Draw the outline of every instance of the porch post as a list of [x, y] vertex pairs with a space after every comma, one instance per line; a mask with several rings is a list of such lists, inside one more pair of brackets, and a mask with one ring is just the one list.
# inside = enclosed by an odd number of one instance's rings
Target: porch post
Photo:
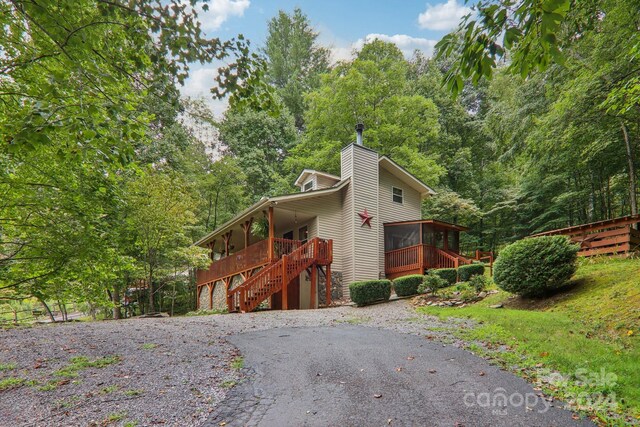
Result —
[[229, 246], [231, 237], [232, 235], [232, 230], [231, 230], [223, 235], [223, 239], [225, 244], [225, 257], [229, 256], [230, 248]]
[[269, 229], [268, 234], [268, 257], [271, 262], [274, 260], [274, 226], [273, 207], [269, 205], [268, 212], [268, 225]]
[[287, 265], [287, 260], [288, 256], [286, 254], [282, 256], [282, 284], [283, 282], [282, 290], [282, 310], [288, 310], [288, 288]]
[[215, 239], [211, 241], [208, 246], [209, 246], [210, 252], [210, 258], [213, 262], [215, 257], [214, 255], [216, 239]]
[[444, 230], [443, 243], [443, 247], [446, 252], [448, 249], [448, 229], [446, 229]]
[[326, 305], [328, 308], [331, 304], [331, 266], [329, 263], [326, 267]]
[[246, 249], [249, 245], [249, 240], [251, 228], [254, 219], [252, 216], [250, 219], [241, 224], [244, 234], [244, 248]]
[[317, 283], [317, 276], [318, 276], [317, 272], [318, 266], [314, 263], [311, 268], [311, 289], [310, 293], [311, 297], [310, 305], [312, 309], [316, 309], [316, 305]]

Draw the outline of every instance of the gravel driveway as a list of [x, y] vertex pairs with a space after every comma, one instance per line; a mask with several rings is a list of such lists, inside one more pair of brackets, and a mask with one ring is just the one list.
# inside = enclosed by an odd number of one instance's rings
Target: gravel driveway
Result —
[[[153, 426], [192, 426], [230, 424], [234, 420], [225, 418], [234, 405], [266, 407], [270, 397], [257, 394], [253, 386], [261, 384], [259, 355], [279, 370], [285, 357], [245, 345], [253, 340], [268, 339], [271, 335], [252, 335], [259, 331], [272, 330], [272, 336], [292, 335], [291, 331], [335, 330], [356, 336], [351, 330], [377, 332], [369, 326], [415, 335], [389, 333], [368, 347], [373, 351], [381, 346], [391, 345], [400, 352], [379, 369], [406, 366], [407, 374], [424, 377], [421, 365], [417, 355], [422, 349], [417, 343], [427, 345], [436, 355], [455, 350], [480, 363], [480, 359], [452, 346], [431, 343], [423, 337], [435, 338], [453, 325], [417, 313], [404, 300], [390, 303], [363, 308], [343, 307], [329, 309], [190, 317], [60, 324], [0, 331], [0, 426]], [[319, 372], [335, 388], [337, 398], [345, 396], [342, 387], [358, 387], [333, 381], [348, 375], [347, 371], [320, 371], [309, 357], [304, 376], [296, 378], [299, 387], [315, 383], [307, 380]], [[334, 419], [301, 417], [316, 410], [310, 407], [291, 419], [264, 418], [265, 425], [288, 425], [334, 423]], [[312, 349], [318, 358], [336, 336], [323, 335], [325, 341], [317, 340], [313, 334], [293, 346]], [[363, 380], [362, 384], [367, 390], [361, 403], [356, 396], [349, 400], [351, 405], [387, 402], [394, 391], [383, 389], [381, 398], [371, 397], [370, 380]], [[349, 353], [349, 345], [335, 347], [327, 357], [332, 360], [344, 358], [335, 349]], [[412, 365], [406, 359], [397, 360], [397, 356], [415, 352], [418, 362]], [[385, 344], [389, 337], [395, 337], [406, 344]], [[246, 351], [244, 367], [236, 346]], [[346, 415], [347, 425], [363, 425]], [[450, 395], [459, 406], [462, 396]], [[343, 365], [346, 370], [358, 367], [347, 363]], [[496, 368], [483, 367], [490, 382], [489, 370]], [[247, 414], [259, 414], [253, 410], [240, 410]], [[288, 359], [297, 359], [300, 353], [294, 353]], [[402, 402], [399, 407], [408, 407], [409, 403]], [[368, 368], [367, 376], [375, 372]]]

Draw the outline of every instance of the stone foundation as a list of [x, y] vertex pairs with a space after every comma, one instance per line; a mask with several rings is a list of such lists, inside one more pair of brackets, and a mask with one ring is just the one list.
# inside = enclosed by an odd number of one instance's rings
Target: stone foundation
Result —
[[212, 309], [224, 310], [228, 308], [227, 303], [227, 293], [225, 285], [223, 281], [217, 281], [214, 287], [212, 301], [213, 299], [213, 305]]
[[209, 309], [209, 290], [208, 286], [203, 286], [199, 288], [200, 292], [198, 300], [198, 309]]
[[[343, 277], [341, 272], [331, 271], [331, 297], [333, 301], [341, 300], [343, 296]], [[318, 301], [320, 306], [326, 305], [326, 279], [323, 273], [318, 273]]]

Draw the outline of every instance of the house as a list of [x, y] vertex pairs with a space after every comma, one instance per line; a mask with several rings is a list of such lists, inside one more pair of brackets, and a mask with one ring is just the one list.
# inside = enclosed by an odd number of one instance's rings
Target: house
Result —
[[210, 249], [212, 262], [209, 269], [197, 271], [198, 308], [226, 308], [230, 311], [252, 311], [261, 305], [276, 309], [306, 309], [330, 304], [333, 299], [349, 299], [349, 284], [354, 281], [387, 277], [391, 279], [408, 274], [423, 274], [427, 268], [455, 267], [471, 261], [459, 254], [459, 233], [467, 228], [435, 220], [421, 220], [421, 201], [435, 194], [431, 188], [386, 156], [382, 156], [362, 144], [362, 126], [358, 125], [357, 142], [342, 148], [340, 176], [308, 169], [303, 171], [294, 184], [301, 190], [294, 194], [263, 198], [200, 240], [196, 244]]

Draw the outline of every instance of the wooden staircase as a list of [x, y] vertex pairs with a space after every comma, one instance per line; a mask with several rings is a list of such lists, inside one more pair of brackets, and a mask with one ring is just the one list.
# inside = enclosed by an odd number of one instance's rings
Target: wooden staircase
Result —
[[266, 266], [255, 275], [249, 278], [239, 286], [228, 292], [228, 312], [250, 312], [254, 310], [265, 300], [276, 293], [282, 290], [305, 270], [314, 265], [330, 265], [332, 261], [332, 240], [321, 239], [316, 237], [274, 262]]

